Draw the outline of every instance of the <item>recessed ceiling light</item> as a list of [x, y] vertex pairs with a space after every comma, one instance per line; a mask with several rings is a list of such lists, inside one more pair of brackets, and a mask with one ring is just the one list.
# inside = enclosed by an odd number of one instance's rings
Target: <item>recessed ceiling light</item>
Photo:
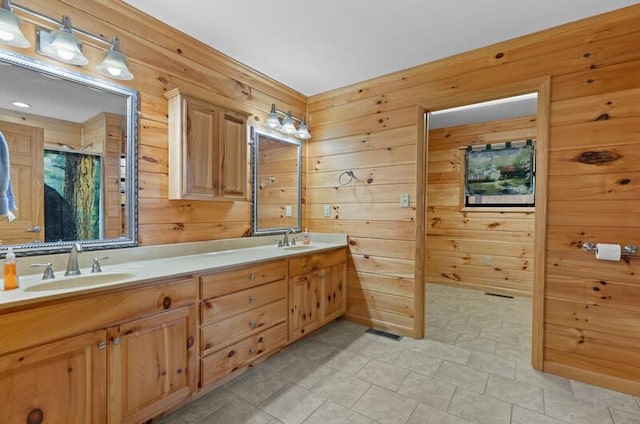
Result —
[[17, 107], [22, 108], [30, 108], [31, 106], [32, 105], [22, 102], [18, 101], [15, 101], [11, 102], [11, 104]]

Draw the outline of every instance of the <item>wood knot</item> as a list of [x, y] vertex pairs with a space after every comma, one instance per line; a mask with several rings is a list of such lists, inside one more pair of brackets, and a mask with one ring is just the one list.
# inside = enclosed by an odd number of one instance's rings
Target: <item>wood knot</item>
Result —
[[582, 153], [577, 157], [576, 157], [575, 161], [585, 164], [594, 165], [598, 165], [614, 161], [620, 158], [620, 155], [614, 152], [610, 151], [587, 151]]
[[29, 424], [40, 424], [43, 422], [44, 416], [43, 412], [41, 409], [37, 408], [28, 413], [26, 423]]
[[601, 121], [608, 120], [610, 117], [610, 115], [606, 113], [604, 113], [600, 115], [594, 120], [597, 121]]
[[189, 336], [187, 339], [187, 349], [191, 349], [195, 343], [194, 338], [193, 336]]
[[626, 179], [622, 179], [618, 181], [618, 184], [622, 185], [626, 185], [630, 183], [631, 181], [631, 179], [625, 178]]
[[349, 243], [351, 246], [355, 246], [357, 244], [355, 240], [350, 240]]
[[165, 309], [169, 309], [171, 306], [171, 298], [167, 296], [163, 299], [162, 303], [162, 307]]
[[502, 52], [497, 53], [494, 57], [497, 59], [501, 59], [500, 58], [504, 57], [504, 53]]
[[232, 350], [228, 352], [227, 357], [230, 358], [234, 356], [235, 355], [235, 351], [233, 350]]

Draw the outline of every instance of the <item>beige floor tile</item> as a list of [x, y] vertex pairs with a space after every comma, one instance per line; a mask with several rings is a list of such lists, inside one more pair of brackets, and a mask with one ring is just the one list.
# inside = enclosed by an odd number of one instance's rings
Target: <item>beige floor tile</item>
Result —
[[394, 392], [374, 385], [368, 390], [358, 402], [354, 405], [353, 410], [371, 418], [383, 424], [402, 424], [406, 423], [416, 407], [418, 402]]
[[428, 406], [420, 403], [410, 418], [407, 424], [473, 424], [472, 422], [448, 413]]
[[322, 397], [346, 407], [350, 407], [354, 405], [371, 386], [371, 383], [365, 381], [353, 376], [336, 371], [335, 373], [328, 376], [312, 387], [312, 391]]
[[339, 349], [338, 347], [324, 343], [313, 340], [310, 340], [309, 342], [302, 345], [298, 348], [293, 351], [296, 355], [301, 356], [310, 360], [321, 362], [327, 359], [331, 356], [335, 354]]
[[516, 370], [516, 380], [526, 382], [540, 387], [547, 390], [557, 392], [563, 394], [572, 395], [570, 383], [568, 379], [544, 373], [534, 370], [529, 367], [518, 366]]
[[284, 378], [259, 368], [254, 372], [233, 382], [227, 386], [229, 390], [253, 404], [258, 405], [274, 393], [288, 385], [288, 381]]
[[494, 353], [496, 348], [497, 342], [493, 340], [471, 335], [460, 334], [455, 341], [454, 345], [459, 347], [473, 351], [487, 353]]
[[426, 338], [432, 340], [438, 341], [444, 343], [450, 344], [454, 344], [455, 341], [459, 335], [459, 333], [445, 329], [430, 328], [426, 333]]
[[516, 362], [491, 354], [476, 352], [472, 352], [466, 366], [479, 370], [502, 376], [508, 378], [515, 378], [516, 368]]
[[407, 349], [403, 351], [400, 355], [394, 362], [395, 365], [408, 369], [427, 376], [434, 376], [444, 360], [428, 356], [423, 353]]
[[507, 403], [486, 396], [462, 389], [457, 389], [449, 407], [448, 412], [461, 417], [478, 424], [509, 424], [511, 416], [511, 405]]
[[356, 353], [348, 350], [339, 350], [337, 353], [329, 357], [323, 364], [337, 370], [354, 376], [362, 367], [371, 360]]
[[640, 424], [640, 416], [626, 412], [617, 410], [613, 408], [610, 408], [610, 411], [613, 418], [615, 424]]
[[574, 397], [578, 399], [584, 400], [597, 403], [601, 403], [610, 407], [623, 411], [637, 415], [640, 415], [640, 409], [633, 396], [584, 383], [575, 381], [571, 381], [571, 385]]
[[487, 372], [470, 368], [460, 365], [445, 361], [440, 367], [435, 377], [440, 380], [478, 393], [483, 393], [484, 391], [488, 376]]
[[310, 388], [329, 375], [337, 371], [334, 370], [319, 363], [299, 356], [296, 360], [281, 370], [278, 374], [290, 381], [306, 388]]
[[262, 410], [287, 424], [300, 424], [324, 403], [324, 399], [306, 389], [290, 383], [289, 385], [274, 393], [259, 405]]
[[513, 406], [512, 417], [511, 424], [566, 424], [566, 422], [526, 409], [517, 406]]
[[496, 347], [494, 354], [503, 358], [512, 360], [518, 364], [518, 367], [522, 365], [524, 369], [531, 368], [531, 349], [520, 345], [516, 345], [497, 342]]
[[451, 314], [429, 314], [426, 318], [426, 327], [429, 329], [443, 329], [448, 323], [452, 316]]
[[162, 419], [157, 423], [160, 424], [185, 424], [185, 422], [180, 418], [179, 418], [177, 414], [173, 414]]
[[220, 423], [231, 424], [267, 424], [272, 422], [273, 417], [255, 407], [245, 400], [239, 397], [235, 397], [229, 402], [214, 412], [198, 422], [197, 424], [216, 424]]
[[234, 400], [233, 399], [237, 396], [226, 390], [218, 389], [207, 394], [188, 405], [188, 407], [181, 409], [175, 413], [185, 424], [194, 424], [205, 418]]
[[380, 361], [374, 359], [367, 363], [356, 375], [359, 378], [390, 390], [397, 390], [410, 372], [409, 370], [384, 362]]
[[608, 408], [602, 404], [598, 404], [577, 399], [572, 396], [553, 391], [545, 390], [544, 393], [545, 411], [546, 415], [566, 421], [573, 424], [613, 424]]
[[399, 393], [403, 395], [419, 401], [424, 404], [442, 410], [446, 410], [456, 389], [456, 386], [438, 380], [434, 378], [411, 372], [407, 377], [397, 391]]
[[372, 340], [357, 351], [362, 356], [369, 358], [387, 362], [392, 362], [403, 352], [403, 346], [399, 341], [394, 341], [391, 343], [379, 340]]
[[488, 396], [544, 414], [543, 390], [536, 386], [530, 384], [496, 375], [490, 375], [484, 395]]
[[326, 402], [311, 415], [303, 424], [368, 424], [372, 423], [372, 419], [357, 413], [338, 404], [330, 402]]
[[416, 351], [421, 352], [429, 356], [457, 363], [462, 365], [466, 364], [471, 352], [470, 350], [447, 344], [427, 339], [415, 339], [411, 341], [407, 341], [405, 345], [410, 349]]

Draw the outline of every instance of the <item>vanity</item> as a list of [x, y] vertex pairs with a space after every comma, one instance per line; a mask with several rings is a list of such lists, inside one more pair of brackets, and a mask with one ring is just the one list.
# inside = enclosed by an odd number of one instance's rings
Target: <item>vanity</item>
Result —
[[[339, 235], [311, 235], [314, 240], [310, 246], [277, 247], [270, 237], [263, 237], [172, 245], [112, 251], [113, 262], [103, 267], [102, 279], [94, 284], [87, 268], [80, 277], [58, 277], [52, 282], [42, 281], [39, 274], [23, 277], [21, 289], [0, 293], [0, 334], [4, 335], [0, 349], [0, 418], [1, 422], [140, 423], [187, 402], [233, 378], [282, 348], [326, 324], [344, 313], [346, 305], [346, 237]], [[65, 381], [70, 390], [59, 391], [59, 381]]]

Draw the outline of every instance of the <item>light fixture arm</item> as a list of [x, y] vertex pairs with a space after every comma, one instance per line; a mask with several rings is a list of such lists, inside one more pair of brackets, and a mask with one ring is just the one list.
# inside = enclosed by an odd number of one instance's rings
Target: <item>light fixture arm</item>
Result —
[[304, 118], [299, 118], [292, 114], [291, 111], [285, 112], [276, 108], [274, 103], [273, 105], [272, 103], [272, 107], [271, 111], [279, 114], [283, 116], [284, 117], [288, 116], [294, 120], [295, 121], [300, 123], [304, 122]]
[[[71, 32], [79, 33], [86, 37], [109, 46], [113, 47], [113, 42], [99, 35], [94, 34], [79, 28], [71, 26], [71, 22], [69, 16], [63, 16], [62, 24], [62, 28]], [[50, 23], [61, 26], [61, 21], [53, 18], [29, 8], [10, 1], [11, 0], [3, 0], [6, 8], [6, 5], [12, 6], [15, 9], [30, 14]]]

